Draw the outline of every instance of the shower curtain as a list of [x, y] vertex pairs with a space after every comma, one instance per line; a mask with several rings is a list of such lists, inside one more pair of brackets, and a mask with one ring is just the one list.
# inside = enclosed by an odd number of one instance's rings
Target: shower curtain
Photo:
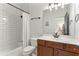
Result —
[[30, 37], [30, 14], [24, 13], [23, 11], [23, 48], [24, 48], [29, 45]]

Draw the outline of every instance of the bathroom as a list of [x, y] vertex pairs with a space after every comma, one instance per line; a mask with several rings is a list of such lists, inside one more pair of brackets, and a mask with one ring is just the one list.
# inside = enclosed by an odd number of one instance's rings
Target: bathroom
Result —
[[[62, 4], [64, 3], [0, 3], [0, 48], [1, 46], [0, 51], [0, 55], [3, 56], [38, 56], [37, 45], [39, 44], [37, 43], [38, 39], [42, 39], [49, 40], [50, 38], [50, 41], [54, 40], [55, 42], [54, 38], [55, 36], [55, 38], [60, 38], [60, 41], [59, 40], [59, 39], [58, 40], [58, 42], [60, 42], [63, 41], [61, 42], [71, 43], [76, 42], [76, 44], [79, 44], [75, 41], [78, 41], [79, 37], [78, 38], [79, 34], [79, 25], [78, 27], [79, 23], [78, 18], [79, 14], [78, 16], [79, 10], [78, 12], [79, 8], [78, 9], [79, 5], [79, 4], [71, 3], [67, 3], [63, 5], [61, 5], [55, 8], [54, 6], [51, 11], [50, 6], [51, 4], [55, 5]], [[65, 24], [65, 29], [64, 31], [63, 24]], [[67, 19], [68, 19], [68, 21], [64, 21]], [[61, 39], [62, 38], [64, 39]], [[70, 40], [67, 40], [68, 39]], [[71, 42], [72, 41], [74, 42]]]

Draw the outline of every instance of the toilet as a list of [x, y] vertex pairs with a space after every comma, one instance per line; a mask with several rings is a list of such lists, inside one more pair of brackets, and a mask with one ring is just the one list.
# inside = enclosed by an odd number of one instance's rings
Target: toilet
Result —
[[31, 42], [30, 40], [31, 44], [31, 45], [24, 48], [23, 53], [24, 56], [31, 56], [35, 49], [36, 49], [37, 45], [37, 39], [35, 38], [31, 38]]

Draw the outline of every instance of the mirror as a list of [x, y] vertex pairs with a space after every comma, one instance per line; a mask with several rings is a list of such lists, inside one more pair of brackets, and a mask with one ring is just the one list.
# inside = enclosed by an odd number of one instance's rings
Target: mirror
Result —
[[[44, 34], [48, 34], [57, 35], [69, 35], [69, 6], [70, 8], [69, 3], [67, 6], [66, 4], [64, 8], [63, 8], [58, 7], [58, 8], [56, 11], [53, 7], [51, 12], [49, 9], [44, 10], [43, 13], [43, 30]], [[47, 25], [48, 25], [48, 26], [47, 27]]]

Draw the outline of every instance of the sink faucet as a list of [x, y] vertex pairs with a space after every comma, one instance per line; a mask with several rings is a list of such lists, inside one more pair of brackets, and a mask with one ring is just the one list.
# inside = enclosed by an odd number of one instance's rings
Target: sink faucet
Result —
[[53, 35], [55, 38], [58, 38], [59, 36], [57, 32]]

